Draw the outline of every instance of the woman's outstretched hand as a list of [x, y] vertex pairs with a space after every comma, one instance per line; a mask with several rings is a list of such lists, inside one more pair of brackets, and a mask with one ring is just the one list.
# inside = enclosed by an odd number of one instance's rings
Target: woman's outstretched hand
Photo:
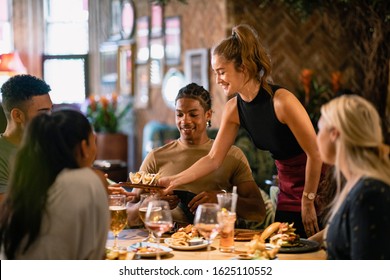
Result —
[[102, 179], [105, 185], [108, 194], [122, 194], [126, 196], [126, 201], [133, 201], [137, 196], [137, 194], [133, 192], [129, 192], [127, 191], [122, 187], [118, 184], [108, 178], [108, 174], [103, 173], [99, 170], [95, 170]]
[[178, 187], [173, 184], [173, 176], [166, 176], [158, 179], [157, 185], [165, 187], [166, 188], [160, 191], [160, 192], [162, 195], [166, 195], [170, 193], [175, 189]]
[[124, 194], [126, 197], [126, 201], [133, 201], [134, 198], [137, 197], [137, 194], [133, 192], [129, 192], [127, 191], [119, 185], [117, 184], [111, 184], [113, 185], [109, 185], [107, 188], [109, 194]]

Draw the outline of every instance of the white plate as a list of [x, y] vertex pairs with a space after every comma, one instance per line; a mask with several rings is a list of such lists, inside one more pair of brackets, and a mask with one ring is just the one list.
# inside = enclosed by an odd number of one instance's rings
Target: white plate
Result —
[[252, 259], [254, 255], [253, 254], [249, 254], [244, 253], [240, 254], [235, 258], [233, 259], [244, 260], [252, 260]]
[[[136, 249], [142, 247], [150, 247], [157, 248], [157, 244], [156, 243], [144, 242], [139, 242], [134, 244], [133, 244], [128, 247], [128, 251], [136, 252], [134, 253], [137, 255], [143, 257], [155, 257], [157, 254], [157, 252], [137, 252]], [[167, 247], [160, 244], [159, 249], [160, 247], [160, 256], [162, 256], [172, 252], [172, 249]]]
[[202, 249], [207, 247], [207, 242], [205, 239], [202, 244], [190, 246], [184, 246], [172, 245], [171, 242], [172, 238], [167, 238], [164, 240], [165, 244], [166, 244], [170, 247], [177, 250], [183, 250], [190, 251], [195, 250]]

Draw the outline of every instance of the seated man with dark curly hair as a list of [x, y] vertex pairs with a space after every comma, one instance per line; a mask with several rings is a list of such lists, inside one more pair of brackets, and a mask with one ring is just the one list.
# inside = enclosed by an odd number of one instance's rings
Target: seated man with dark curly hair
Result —
[[13, 155], [20, 144], [23, 136], [24, 130], [27, 124], [32, 118], [41, 113], [51, 112], [53, 104], [49, 95], [51, 88], [47, 83], [36, 77], [29, 75], [16, 75], [7, 80], [1, 87], [2, 97], [2, 105], [7, 122], [6, 130], [0, 136], [0, 201], [2, 200], [7, 186], [9, 174], [9, 166]]

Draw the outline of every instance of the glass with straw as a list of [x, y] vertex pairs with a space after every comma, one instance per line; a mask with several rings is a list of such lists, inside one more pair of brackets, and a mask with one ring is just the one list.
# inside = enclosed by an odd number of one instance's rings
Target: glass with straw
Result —
[[220, 227], [220, 241], [219, 250], [222, 252], [234, 252], [235, 247], [234, 240], [234, 233], [236, 217], [236, 207], [238, 195], [237, 194], [237, 187], [233, 187], [233, 193], [225, 193], [217, 194], [218, 203], [220, 208], [220, 211], [218, 215], [218, 220]]

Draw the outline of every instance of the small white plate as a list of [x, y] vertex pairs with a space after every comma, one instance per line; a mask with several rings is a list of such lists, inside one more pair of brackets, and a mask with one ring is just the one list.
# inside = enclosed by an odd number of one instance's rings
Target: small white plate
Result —
[[[152, 252], [140, 252], [136, 250], [139, 248], [156, 248], [159, 246], [155, 243], [145, 242], [139, 242], [134, 244], [133, 244], [128, 247], [128, 251], [135, 252], [135, 254], [141, 257], [155, 257], [157, 254], [158, 253], [154, 251]], [[167, 247], [160, 244], [159, 249], [160, 247], [160, 256], [162, 256], [172, 252], [172, 249]]]
[[190, 246], [186, 246], [172, 245], [171, 242], [172, 242], [172, 238], [166, 238], [164, 241], [165, 244], [172, 248], [176, 250], [184, 250], [189, 251], [201, 249], [206, 248], [208, 243], [207, 242], [205, 239], [202, 244]]
[[252, 260], [254, 255], [253, 254], [249, 254], [244, 253], [237, 255], [237, 257], [233, 259], [246, 260]]

